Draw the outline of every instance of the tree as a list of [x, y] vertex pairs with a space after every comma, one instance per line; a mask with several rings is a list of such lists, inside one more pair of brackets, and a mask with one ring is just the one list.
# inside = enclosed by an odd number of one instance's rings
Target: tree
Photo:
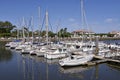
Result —
[[17, 26], [13, 25], [11, 25], [13, 24], [8, 21], [2, 22], [4, 21], [0, 21], [0, 36], [3, 37], [7, 37], [11, 36], [11, 30], [12, 30]]
[[58, 32], [58, 37], [70, 37], [71, 34], [68, 32], [67, 33], [67, 28], [63, 28], [59, 30], [61, 31]]
[[49, 37], [55, 37], [55, 33], [54, 33], [51, 31], [48, 32]]

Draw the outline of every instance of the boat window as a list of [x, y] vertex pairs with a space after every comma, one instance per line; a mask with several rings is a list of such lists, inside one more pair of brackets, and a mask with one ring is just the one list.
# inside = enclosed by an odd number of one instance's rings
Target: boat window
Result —
[[66, 49], [63, 49], [63, 51], [66, 51]]
[[92, 46], [95, 47], [97, 46]]
[[79, 57], [81, 58], [77, 58], [77, 59], [81, 59], [85, 57]]
[[59, 49], [60, 52], [62, 52], [62, 49]]
[[71, 59], [74, 59], [73, 55], [72, 57], [71, 55]]
[[80, 48], [80, 46], [76, 46], [76, 49]]

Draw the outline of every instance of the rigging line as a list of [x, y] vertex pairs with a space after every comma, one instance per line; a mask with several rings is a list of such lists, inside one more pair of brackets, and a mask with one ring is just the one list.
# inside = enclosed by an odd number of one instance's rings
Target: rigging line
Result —
[[[90, 38], [90, 41], [92, 41], [91, 33], [91, 29], [87, 21], [86, 14], [85, 16], [84, 14], [85, 18], [86, 25], [88, 32], [88, 34]], [[84, 13], [85, 14], [85, 10]]]
[[29, 25], [31, 29], [31, 17], [30, 20], [28, 22], [28, 27]]
[[21, 27], [21, 23], [22, 25], [21, 21], [22, 22], [19, 18], [18, 22], [18, 26], [19, 28], [18, 29], [22, 28]]
[[83, 0], [81, 0], [81, 16], [82, 28], [83, 30], [84, 23], [83, 25], [84, 19], [83, 14], [84, 16], [83, 11], [84, 7], [83, 6]]
[[41, 32], [43, 28], [43, 26], [45, 22], [45, 14], [43, 20], [43, 21], [40, 31]]
[[51, 30], [53, 33], [53, 30], [52, 26], [50, 22], [50, 19], [48, 17], [48, 21], [50, 25]]
[[83, 0], [81, 0], [81, 12], [82, 16], [81, 14], [82, 20], [82, 25], [83, 29], [86, 27], [88, 27], [88, 25], [86, 16], [85, 9], [84, 5]]
[[18, 23], [17, 31], [19, 33], [17, 35], [18, 39], [21, 37], [20, 34], [21, 22], [19, 18]]
[[59, 19], [56, 25], [56, 33], [60, 32], [59, 31], [60, 25], [60, 21]]
[[56, 32], [57, 36], [59, 36], [60, 26], [60, 19], [59, 19], [56, 26]]
[[87, 31], [88, 31], [88, 34], [90, 38], [90, 42], [92, 40], [90, 30], [91, 32], [90, 28], [91, 29], [88, 24], [86, 15], [85, 10], [83, 10], [84, 18], [85, 23]]
[[[83, 25], [87, 27], [85, 28], [88, 28], [88, 24], [86, 14], [84, 5], [82, 5], [83, 11], [82, 16], [83, 14], [83, 22], [84, 24]], [[82, 4], [83, 4], [83, 3], [82, 2]]]
[[83, 11], [84, 17], [84, 21], [87, 28], [88, 28], [88, 24], [86, 16], [85, 10]]
[[30, 38], [29, 31], [29, 20], [27, 21], [26, 19], [26, 27], [27, 39], [29, 42], [29, 36]]

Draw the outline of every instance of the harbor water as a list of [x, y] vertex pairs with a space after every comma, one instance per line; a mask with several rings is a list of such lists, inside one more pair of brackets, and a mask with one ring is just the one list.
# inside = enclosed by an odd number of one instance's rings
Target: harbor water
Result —
[[58, 59], [52, 60], [44, 59], [46, 58], [42, 57], [32, 56], [28, 54], [20, 54], [20, 52], [18, 51], [12, 50], [8, 48], [5, 48], [5, 44], [4, 42], [0, 42], [0, 80], [119, 80], [120, 78], [120, 67], [116, 65], [107, 64], [107, 63], [100, 64], [93, 66], [85, 66], [67, 67], [61, 67], [58, 63]]

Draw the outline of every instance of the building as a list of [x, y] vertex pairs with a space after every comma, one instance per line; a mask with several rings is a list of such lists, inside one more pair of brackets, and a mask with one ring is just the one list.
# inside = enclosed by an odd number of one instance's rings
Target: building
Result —
[[109, 32], [109, 34], [117, 34], [119, 32], [117, 31], [113, 31]]
[[120, 31], [112, 31], [108, 33], [110, 34], [114, 34], [114, 37], [120, 37]]
[[87, 30], [83, 29], [85, 30], [77, 30], [72, 32], [73, 36], [71, 37], [80, 37], [82, 33], [83, 34], [96, 34], [94, 32]]

